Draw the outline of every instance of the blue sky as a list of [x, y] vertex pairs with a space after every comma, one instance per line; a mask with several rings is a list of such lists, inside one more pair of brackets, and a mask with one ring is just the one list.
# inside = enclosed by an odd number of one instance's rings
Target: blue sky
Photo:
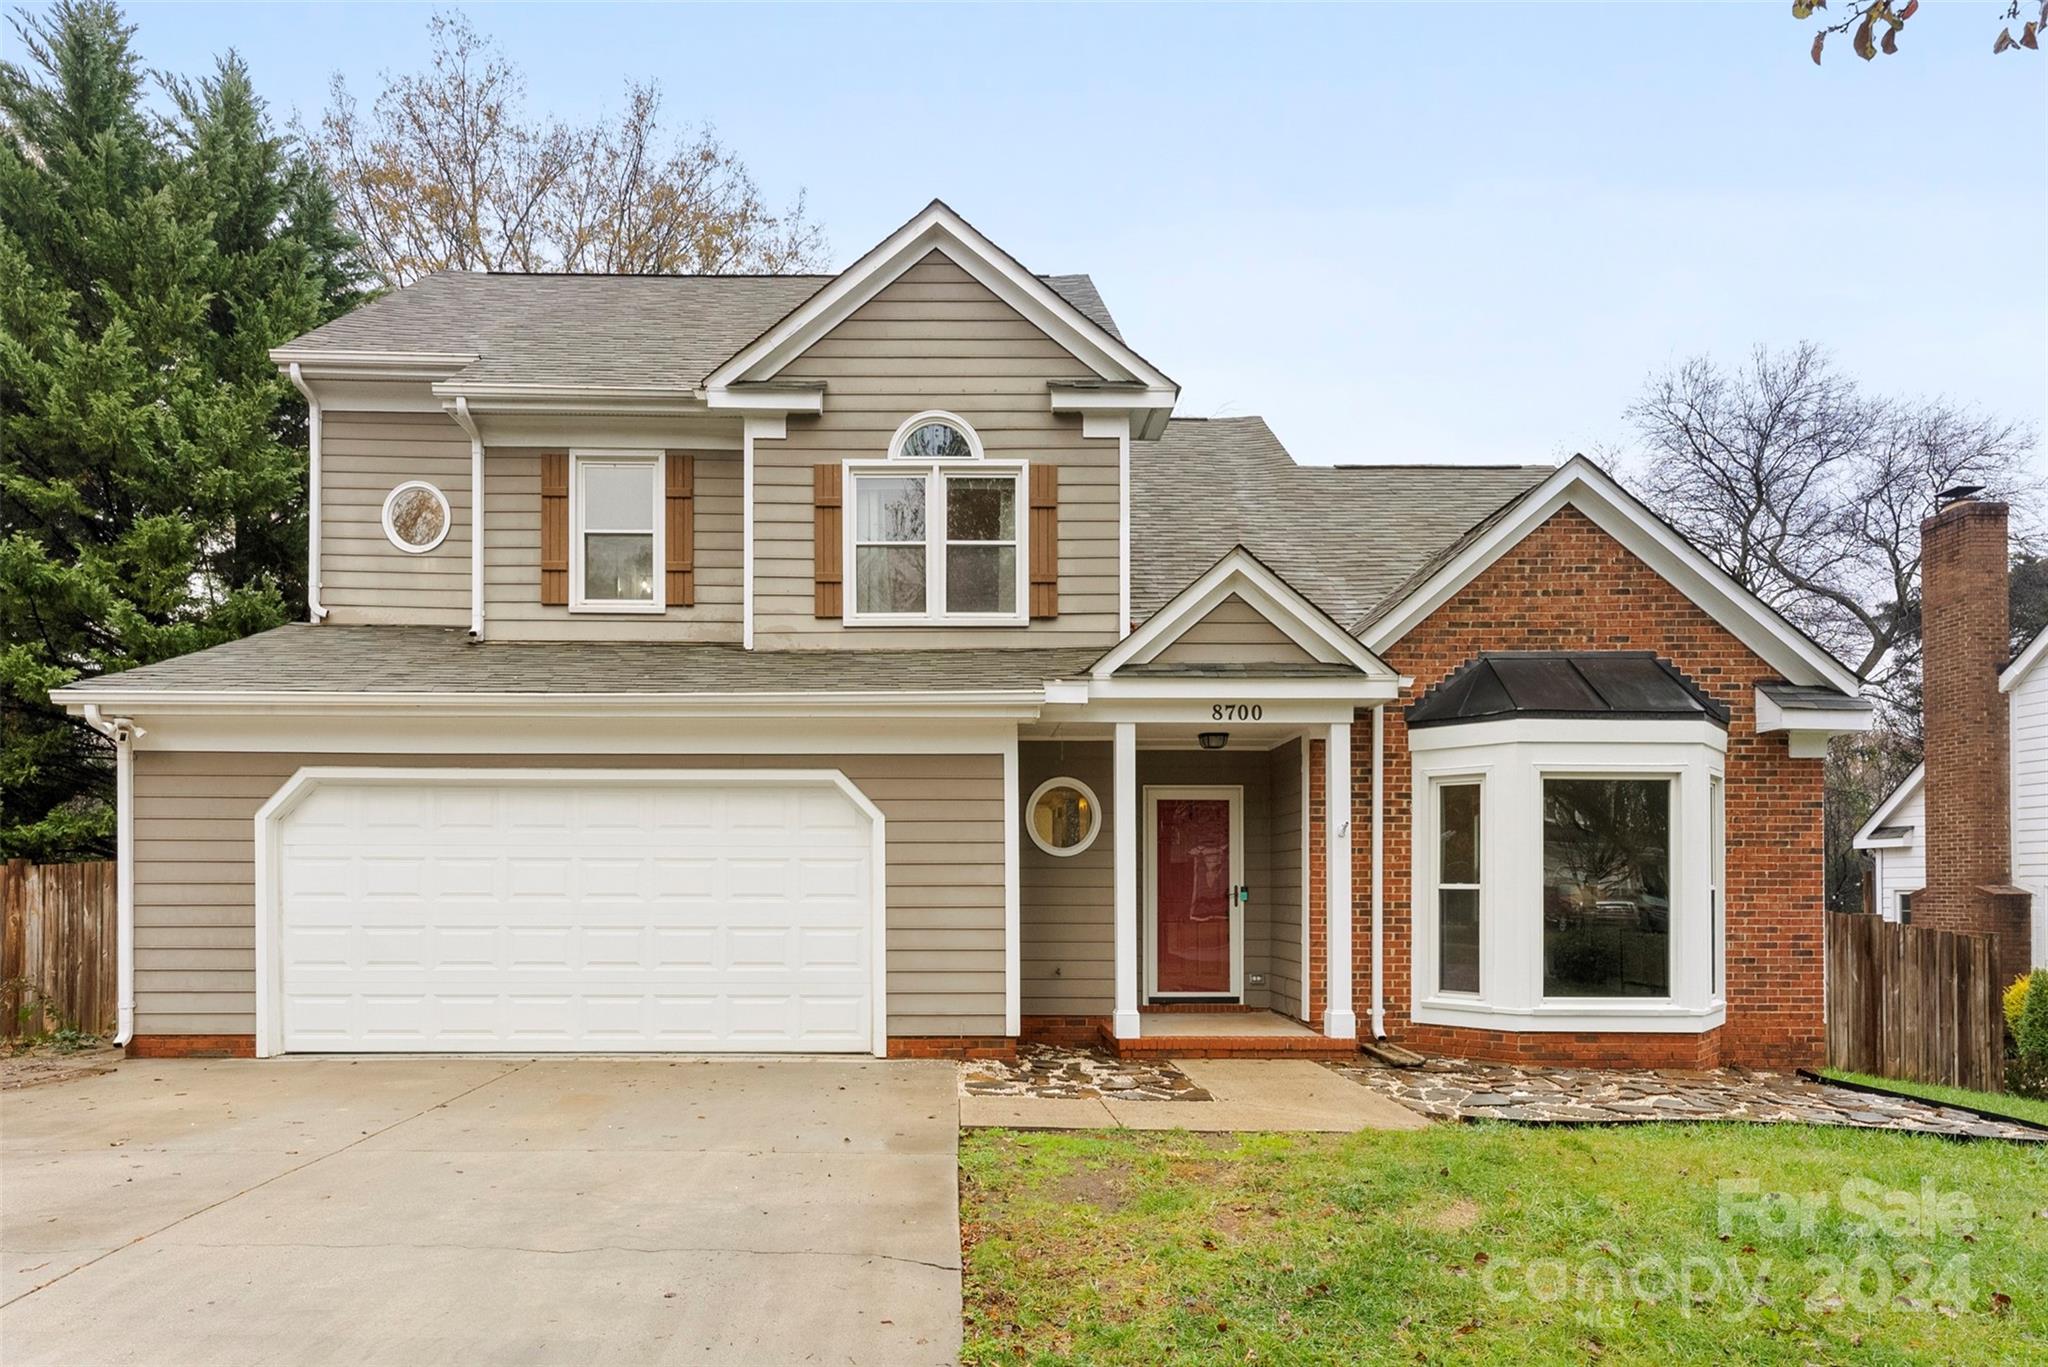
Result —
[[[1885, 392], [1941, 394], [2048, 429], [2048, 54], [1990, 55], [1999, 4], [1930, 4], [1908, 27], [1900, 56], [1863, 64], [1841, 43], [1818, 70], [1807, 59], [1810, 29], [1775, 0], [1757, 4], [1390, 5], [1272, 9], [469, 5], [468, 13], [526, 69], [532, 104], [570, 118], [617, 107], [625, 79], [658, 78], [673, 119], [712, 119], [776, 201], [804, 187], [842, 265], [937, 194], [1037, 270], [1092, 272], [1130, 341], [1184, 384], [1183, 415], [1263, 413], [1300, 460], [1521, 462], [1627, 443], [1622, 412], [1650, 370], [1702, 350], [1735, 361], [1753, 344], [1817, 340], [1866, 383]], [[144, 5], [131, 11], [150, 65], [193, 74], [229, 45], [242, 51], [275, 112], [316, 118], [336, 70], [366, 99], [380, 71], [425, 65], [427, 8], [404, 5]]]

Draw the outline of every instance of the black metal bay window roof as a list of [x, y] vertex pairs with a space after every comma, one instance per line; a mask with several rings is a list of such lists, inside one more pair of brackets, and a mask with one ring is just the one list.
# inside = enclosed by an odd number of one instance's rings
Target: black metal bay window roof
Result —
[[1726, 728], [1729, 710], [1651, 652], [1503, 652], [1480, 655], [1405, 710], [1408, 727], [1414, 728], [1521, 716], [1592, 719], [1706, 719]]

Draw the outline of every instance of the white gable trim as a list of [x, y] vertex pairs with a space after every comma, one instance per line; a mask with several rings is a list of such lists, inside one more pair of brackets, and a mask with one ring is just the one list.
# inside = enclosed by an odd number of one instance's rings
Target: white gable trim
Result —
[[1104, 680], [1126, 665], [1148, 663], [1229, 597], [1241, 597], [1298, 646], [1322, 663], [1349, 664], [1374, 681], [1393, 682], [1399, 677], [1385, 662], [1243, 547], [1238, 545], [1093, 665], [1091, 673]]
[[1178, 393], [1174, 382], [1084, 314], [937, 199], [774, 326], [711, 373], [704, 385], [713, 407], [732, 383], [770, 379], [851, 313], [936, 249], [945, 255], [1104, 379], [1133, 382]]
[[1892, 817], [1921, 791], [1924, 784], [1925, 768], [1924, 763], [1915, 769], [1877, 808], [1852, 839], [1853, 847], [1859, 849], [1876, 849], [1902, 847], [1912, 842], [1888, 838], [1878, 838], [1873, 834], [1876, 830], [1890, 823]]
[[1667, 580], [1792, 683], [1830, 686], [1854, 695], [1861, 685], [1852, 672], [1700, 553], [1689, 541], [1659, 519], [1589, 459], [1576, 455], [1502, 518], [1410, 594], [1392, 612], [1366, 627], [1360, 638], [1376, 652], [1388, 649], [1562, 507], [1572, 505]]
[[2012, 692], [2022, 681], [2044, 658], [2048, 658], [2048, 628], [2038, 631], [2031, 642], [2020, 654], [2000, 675], [1999, 687], [2001, 692]]

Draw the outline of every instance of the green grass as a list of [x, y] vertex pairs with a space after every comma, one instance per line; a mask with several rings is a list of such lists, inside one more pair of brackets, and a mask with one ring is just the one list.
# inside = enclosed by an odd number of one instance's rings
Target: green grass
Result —
[[967, 1363], [1691, 1362], [2048, 1362], [2048, 1148], [1797, 1126], [1709, 1124], [1549, 1130], [1489, 1125], [1348, 1136], [970, 1132], [961, 1141]]
[[1833, 1069], [1824, 1069], [1821, 1076], [1943, 1104], [1951, 1104], [2048, 1128], [2048, 1101], [2000, 1093], [1989, 1093], [1944, 1085], [1904, 1081]]

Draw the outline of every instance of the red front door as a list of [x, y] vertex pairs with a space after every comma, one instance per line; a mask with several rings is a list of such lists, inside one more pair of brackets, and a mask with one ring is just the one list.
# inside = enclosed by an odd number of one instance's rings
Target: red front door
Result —
[[1231, 837], [1231, 802], [1226, 798], [1159, 798], [1155, 807], [1157, 994], [1227, 994], [1233, 991], [1231, 952], [1231, 919], [1234, 912]]

